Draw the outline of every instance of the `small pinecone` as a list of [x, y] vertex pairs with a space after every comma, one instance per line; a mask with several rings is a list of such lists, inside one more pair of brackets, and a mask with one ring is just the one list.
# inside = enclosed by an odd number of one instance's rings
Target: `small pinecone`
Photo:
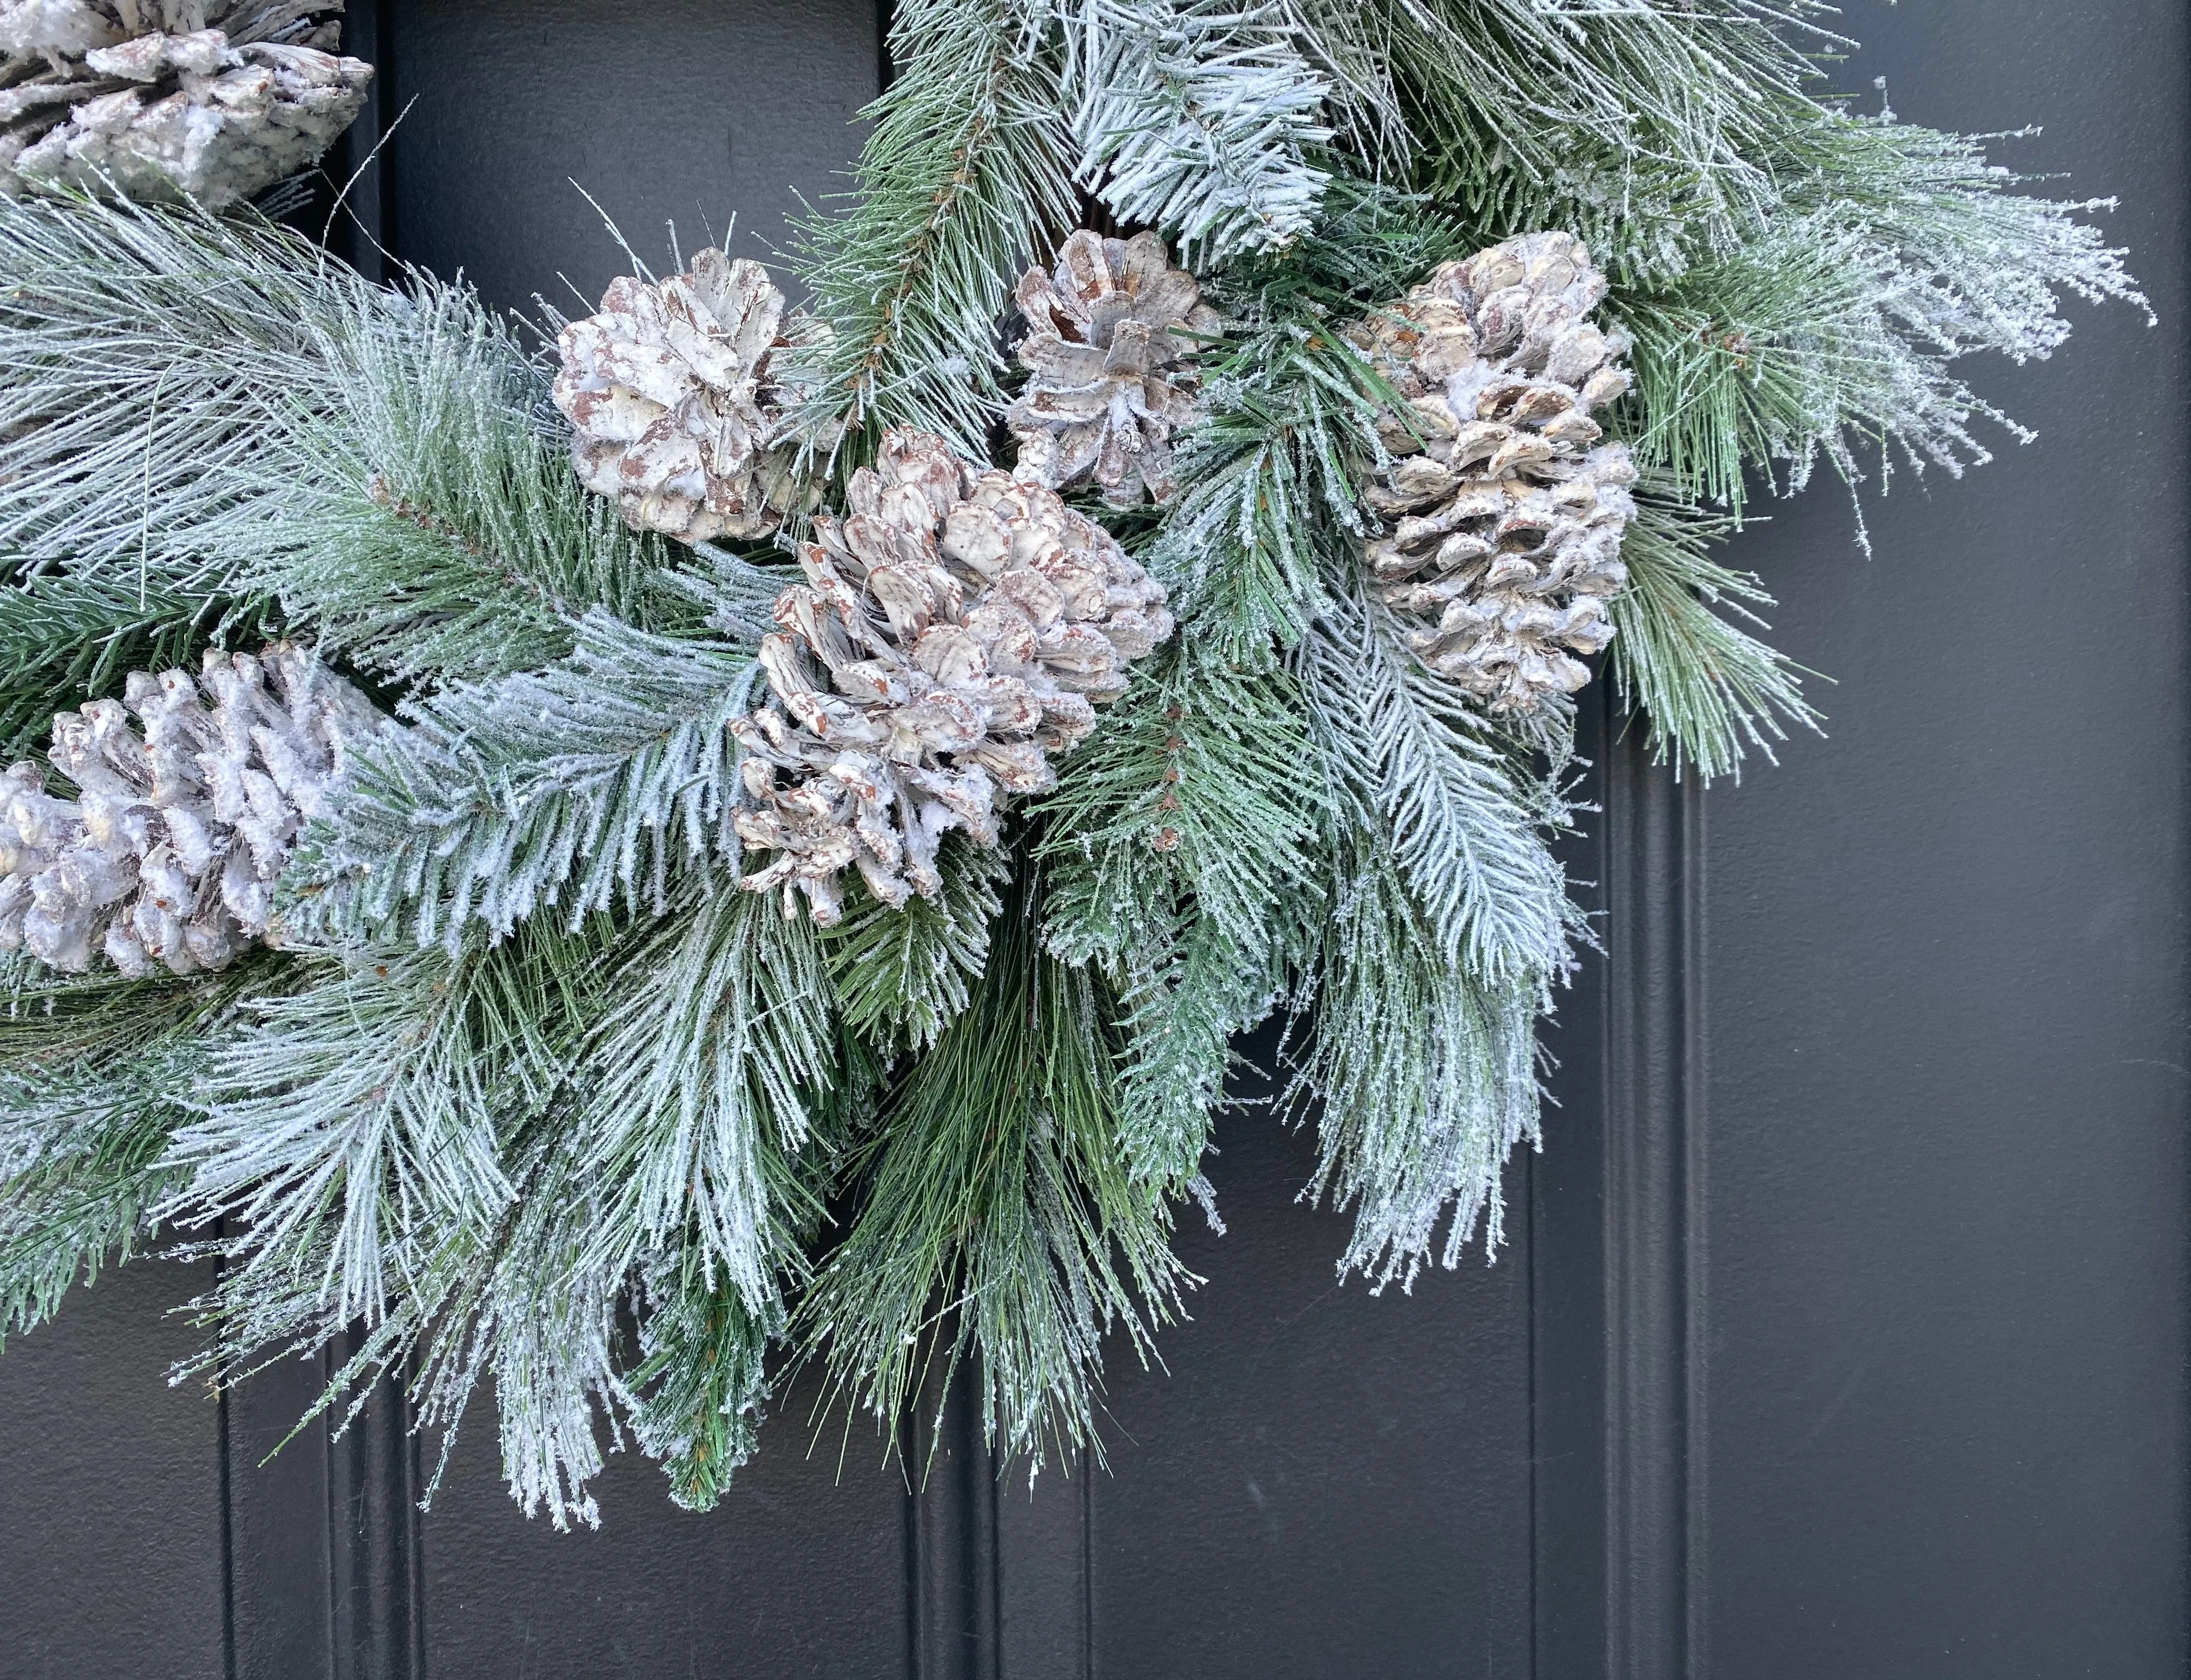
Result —
[[349, 127], [362, 106], [373, 66], [338, 54], [339, 0], [310, 4], [282, 0], [0, 0], [0, 191], [14, 195], [26, 182], [116, 191], [145, 202], [190, 198], [213, 211], [251, 197], [313, 163]]
[[[785, 299], [760, 264], [709, 248], [697, 254], [691, 271], [653, 286], [628, 276], [611, 283], [598, 314], [567, 324], [558, 339], [563, 368], [553, 384], [554, 400], [573, 425], [572, 455], [578, 476], [590, 490], [616, 499], [628, 523], [689, 541], [763, 537], [776, 529], [800, 495], [793, 449], [779, 446], [785, 396], [771, 373], [772, 352], [794, 342], [784, 331]], [[818, 331], [814, 323], [797, 321], [794, 332]]]
[[[0, 948], [22, 948], [62, 971], [86, 972], [101, 953], [128, 977], [143, 977], [162, 965], [178, 975], [220, 969], [269, 931], [273, 886], [303, 822], [327, 813], [327, 794], [344, 772], [348, 746], [381, 728], [381, 715], [350, 686], [318, 663], [309, 648], [283, 642], [258, 655], [208, 653], [197, 682], [180, 670], [127, 678], [127, 703], [105, 698], [55, 717], [49, 761], [81, 790], [73, 801], [48, 795], [38, 766], [20, 762], [0, 777]], [[143, 722], [141, 737], [128, 726], [130, 711]]]
[[1636, 508], [1629, 489], [1636, 473], [1625, 446], [1605, 443], [1591, 413], [1628, 389], [1625, 339], [1586, 319], [1608, 288], [1581, 242], [1562, 232], [1522, 236], [1442, 268], [1352, 336], [1409, 403], [1410, 413], [1385, 414], [1378, 434], [1397, 459], [1367, 498], [1387, 527], [1364, 545], [1374, 590], [1407, 619], [1423, 624], [1408, 639], [1430, 668], [1500, 711], [1528, 711], [1546, 692], [1572, 693], [1589, 680], [1580, 658], [1600, 651], [1613, 635], [1605, 604], [1626, 583], [1619, 543]]
[[1220, 317], [1202, 302], [1195, 277], [1171, 265], [1162, 239], [1148, 231], [1123, 242], [1083, 230], [1072, 234], [1060, 248], [1056, 272], [1034, 267], [1021, 281], [1015, 296], [1032, 329], [1017, 354], [1033, 376], [1006, 417], [1019, 444], [1020, 474], [1060, 490], [1090, 479], [1102, 487], [1107, 504], [1122, 508], [1168, 501], [1176, 492], [1169, 437], [1196, 414], [1201, 378], [1193, 365], [1198, 335], [1215, 333]]
[[853, 475], [844, 520], [823, 516], [799, 555], [808, 582], [782, 590], [760, 657], [775, 698], [737, 726], [746, 753], [736, 831], [746, 847], [781, 854], [743, 882], [756, 892], [782, 888], [788, 915], [804, 892], [819, 924], [839, 920], [845, 869], [856, 868], [876, 897], [894, 908], [941, 890], [936, 857], [943, 834], [960, 827], [983, 846], [998, 844], [998, 815], [1005, 799], [1054, 785], [1050, 755], [1065, 752], [1095, 726], [1094, 706], [1125, 689], [1125, 663], [1147, 654], [1173, 629], [1163, 591], [1101, 527], [1064, 504], [1055, 490], [961, 463], [940, 437], [902, 428], [885, 434], [876, 467]]

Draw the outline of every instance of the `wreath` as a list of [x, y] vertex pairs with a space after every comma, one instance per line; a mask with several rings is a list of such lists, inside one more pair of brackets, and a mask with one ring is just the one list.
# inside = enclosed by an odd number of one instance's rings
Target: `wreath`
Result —
[[1004, 1456], [1100, 1449], [1099, 1353], [1109, 1336], [1143, 1358], [1192, 1283], [1169, 1245], [1175, 1217], [1219, 1207], [1205, 1148], [1243, 1033], [1283, 1017], [1278, 1119], [1315, 1126], [1321, 1162], [1304, 1194], [1353, 1213], [1339, 1270], [1379, 1288], [1500, 1240], [1501, 1165], [1539, 1134], [1539, 1023], [1590, 937], [1551, 845], [1569, 823], [1577, 692], [1608, 680], [1669, 773], [1722, 777], [1817, 716], [1752, 613], [1764, 590], [1721, 556], [1761, 488], [1985, 460], [1981, 425], [2016, 430], [1958, 379], [1966, 353], [2046, 356], [2065, 335], [2057, 294], [2143, 301], [2079, 205], [2029, 197], [1973, 143], [1832, 97], [1821, 66], [1845, 47], [1807, 0], [903, 0], [852, 191], [797, 227], [794, 308], [763, 264], [713, 248], [615, 281], [593, 315], [515, 322], [427, 273], [371, 284], [296, 231], [300, 174], [361, 108], [371, 69], [338, 53], [337, 4], [244, 0], [0, 0], [0, 727], [19, 759], [0, 785], [0, 1332], [37, 1324], [75, 1282], [151, 1245], [220, 1260], [194, 1372], [224, 1381], [362, 1326], [321, 1404], [338, 1412], [387, 1375], [443, 1431], [490, 1379], [510, 1488], [527, 1511], [590, 1521], [604, 1446], [634, 1438], [689, 1506], [714, 1503], [753, 1448], [772, 1371], [811, 1360], [894, 1441], [925, 1370], [971, 1362], [986, 1434]]

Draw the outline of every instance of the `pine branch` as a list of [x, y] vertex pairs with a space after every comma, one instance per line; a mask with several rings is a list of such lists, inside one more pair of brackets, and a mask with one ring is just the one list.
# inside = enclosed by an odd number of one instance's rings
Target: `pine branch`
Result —
[[54, 712], [77, 709], [84, 700], [119, 695], [128, 671], [195, 668], [195, 656], [207, 643], [227, 638], [257, 641], [265, 635], [265, 603], [237, 603], [216, 595], [186, 593], [147, 578], [140, 584], [94, 572], [85, 576], [49, 568], [0, 589], [0, 756], [15, 759], [43, 744]]
[[1047, 875], [1045, 940], [1067, 961], [1100, 963], [1119, 994], [1119, 1142], [1135, 1178], [1176, 1187], [1198, 1171], [1211, 1113], [1232, 1060], [1229, 1039], [1266, 1015], [1283, 991], [1283, 975], [1319, 897], [1313, 826], [1301, 797], [1316, 759], [1293, 684], [1283, 671], [1243, 672], [1215, 657], [1192, 624], [1149, 665], [1068, 764], [1062, 786], [1042, 805], [1038, 856]]
[[778, 1272], [804, 1270], [796, 1244], [819, 1214], [787, 1163], [805, 1143], [838, 1073], [831, 992], [810, 923], [785, 920], [766, 897], [687, 879], [672, 903], [669, 916], [617, 952], [601, 1011], [584, 1046], [586, 1096], [579, 1123], [566, 1144], [601, 1207], [585, 1251], [588, 1269], [606, 1278], [636, 1273], [649, 1255], [684, 1248], [709, 1290], [731, 1289], [757, 1323], [779, 1310]]
[[202, 1060], [203, 1038], [231, 1017], [239, 1000], [280, 984], [280, 964], [262, 957], [196, 982], [60, 976], [17, 954], [9, 960], [4, 1013], [0, 1011], [0, 1336], [42, 1323], [75, 1282], [92, 1280], [109, 1258], [125, 1262], [152, 1228], [151, 1210], [177, 1180], [162, 1161], [172, 1131], [190, 1118], [179, 1104]]
[[361, 668], [401, 681], [476, 681], [543, 665], [572, 651], [574, 621], [595, 607], [646, 626], [671, 555], [662, 538], [627, 529], [612, 504], [586, 491], [569, 469], [565, 432], [544, 417], [542, 376], [515, 344], [510, 328], [469, 293], [413, 274], [408, 294], [373, 293], [370, 306], [336, 312], [315, 335], [315, 349], [334, 375], [335, 400], [307, 402], [269, 391], [259, 450], [231, 476], [242, 505], [213, 529], [253, 587], [278, 595], [292, 621]]
[[172, 1046], [132, 1058], [120, 1068], [51, 1074], [0, 1073], [0, 1348], [8, 1335], [32, 1329], [53, 1315], [71, 1287], [95, 1281], [103, 1264], [125, 1264], [152, 1231], [150, 1210], [174, 1181], [158, 1164], [174, 1128], [188, 1118], [172, 1101], [178, 1083], [189, 1078], [190, 1056]]
[[243, 1308], [236, 1299], [260, 1290], [270, 1305], [308, 1302], [334, 1327], [353, 1318], [378, 1322], [423, 1274], [447, 1233], [492, 1229], [516, 1193], [498, 1157], [498, 1133], [520, 1115], [539, 1111], [562, 1086], [565, 1062], [552, 1023], [579, 1013], [591, 953], [581, 940], [529, 934], [495, 948], [463, 953], [342, 950], [303, 955], [313, 982], [289, 995], [254, 999], [248, 1023], [211, 1043], [203, 1079], [188, 1100], [201, 1117], [178, 1131], [162, 1165], [189, 1176], [158, 1212], [189, 1227], [225, 1219], [236, 1227], [225, 1244], [236, 1268], [222, 1283], [226, 1310], [266, 1340], [296, 1329]]
[[991, 925], [1001, 907], [1000, 888], [1011, 867], [1004, 851], [979, 847], [956, 831], [946, 836], [937, 860], [943, 889], [936, 899], [917, 897], [896, 910], [856, 887], [840, 924], [822, 932], [821, 951], [834, 987], [836, 1005], [845, 1025], [889, 1059], [902, 1051], [925, 1051], [965, 1008], [988, 958]]
[[810, 384], [805, 420], [817, 432], [843, 419], [871, 434], [891, 424], [908, 424], [942, 435], [970, 459], [987, 459], [987, 430], [1004, 406], [1000, 382], [1009, 365], [996, 329], [1014, 284], [1046, 243], [1077, 223], [1071, 140], [1061, 116], [1055, 69], [1045, 52], [1048, 8], [1016, 0], [912, 0], [894, 9], [890, 53], [901, 74], [863, 115], [874, 122], [856, 172], [857, 203], [839, 215], [811, 216], [797, 225], [794, 268], [831, 335], [800, 357], [786, 378]]
[[1488, 988], [1534, 988], [1569, 965], [1569, 945], [1582, 926], [1546, 839], [1566, 818], [1557, 792], [1558, 763], [1544, 773], [1527, 763], [1533, 746], [1496, 735], [1460, 693], [1427, 672], [1402, 644], [1385, 610], [1359, 598], [1322, 619], [1295, 655], [1295, 668], [1322, 745], [1333, 808], [1372, 832], [1389, 826], [1392, 862], [1414, 894], [1436, 959]]
[[728, 1490], [732, 1472], [753, 1455], [767, 1390], [762, 1358], [781, 1319], [752, 1316], [737, 1290], [706, 1283], [706, 1267], [686, 1255], [665, 1255], [649, 1269], [647, 1290], [651, 1308], [640, 1328], [644, 1361], [631, 1378], [634, 1389], [646, 1391], [633, 1415], [634, 1432], [643, 1451], [661, 1461], [670, 1479], [673, 1501], [687, 1511], [712, 1511]]
[[1153, 1324], [1169, 1316], [1187, 1277], [1169, 1250], [1162, 1198], [1132, 1183], [1116, 1145], [1112, 1044], [1090, 981], [1041, 952], [1033, 936], [1033, 907], [1022, 882], [998, 920], [990, 961], [973, 1001], [890, 1094], [861, 1167], [862, 1208], [845, 1240], [826, 1261], [797, 1318], [842, 1389], [893, 1429], [931, 1361], [953, 1366], [971, 1350], [980, 1357], [984, 1434], [1003, 1451], [1041, 1461], [1047, 1451], [1095, 1441], [1093, 1396], [1103, 1334], [1118, 1324], [1145, 1359]]
[[1930, 461], [1953, 475], [1991, 456], [1972, 428], [1989, 421], [2020, 440], [2029, 436], [1950, 372], [1950, 363], [1977, 350], [1999, 350], [2018, 361], [2047, 355], [2069, 331], [2056, 312], [2057, 292], [2145, 305], [2115, 251], [2074, 214], [2101, 207], [2025, 198], [2006, 191], [2017, 178], [1986, 162], [1974, 142], [1892, 122], [1824, 114], [1778, 139], [1785, 196], [1767, 222], [1734, 251], [1698, 259], [1676, 279], [1615, 302], [1633, 338], [1642, 424], [1636, 447], [1642, 462], [1665, 467], [1690, 496], [1742, 512], [1747, 470], [1777, 471], [1790, 493], [1804, 487], [1821, 456], [1852, 483], [1861, 476], [1852, 439], [1876, 441], [1883, 476], [1898, 456], [1918, 470]]
[[1378, 1290], [1397, 1278], [1406, 1290], [1434, 1250], [1438, 1225], [1449, 1223], [1441, 1262], [1450, 1269], [1480, 1227], [1489, 1253], [1504, 1239], [1500, 1169], [1517, 1143], [1539, 1143], [1534, 1021], [1550, 1005], [1543, 974], [1488, 981], [1443, 959], [1436, 920], [1426, 914], [1386, 838], [1371, 830], [1347, 835], [1341, 842], [1338, 892], [1317, 972], [1312, 1050], [1293, 1087], [1292, 1100], [1317, 1102], [1322, 1157], [1311, 1193], [1356, 1210], [1356, 1226], [1339, 1271], [1361, 1271]]
[[748, 649], [650, 635], [596, 609], [573, 625], [575, 646], [566, 658], [538, 672], [452, 686], [404, 708], [409, 726], [366, 746], [337, 817], [307, 832], [287, 880], [303, 897], [305, 920], [352, 931], [389, 925], [411, 908], [416, 939], [458, 943], [474, 917], [498, 937], [546, 906], [563, 909], [572, 925], [617, 900], [662, 910], [673, 866], [736, 857], [736, 840], [723, 819], [735, 791], [733, 721], [748, 711], [755, 667]]
[[35, 572], [58, 565], [105, 584], [198, 598], [227, 592], [230, 556], [197, 538], [196, 528], [233, 504], [230, 474], [259, 447], [264, 393], [284, 390], [308, 406], [331, 400], [336, 380], [316, 349], [315, 335], [333, 315], [378, 307], [375, 293], [294, 235], [246, 216], [222, 221], [198, 214], [46, 194], [0, 203], [0, 546]]
[[1174, 240], [1185, 265], [1207, 271], [1241, 251], [1284, 245], [1310, 226], [1329, 175], [1308, 159], [1334, 133], [1316, 118], [1330, 90], [1300, 54], [1296, 28], [1279, 0], [1074, 0], [1067, 23], [1063, 90], [1079, 156], [1075, 173], [1123, 222], [1153, 226]]
[[1211, 376], [1204, 416], [1181, 440], [1181, 496], [1152, 545], [1151, 563], [1174, 591], [1178, 611], [1230, 661], [1267, 660], [1271, 644], [1295, 645], [1324, 605], [1324, 575], [1352, 575], [1362, 522], [1356, 479], [1363, 467], [1382, 455], [1374, 422], [1393, 393], [1342, 334], [1367, 298], [1396, 298], [1435, 263], [1462, 248], [1460, 231], [1426, 202], [1345, 176], [1335, 177], [1317, 227], [1281, 253], [1245, 258], [1231, 265], [1213, 293], [1229, 324], [1226, 339], [1204, 354]]
[[1567, 226], [1644, 265], [1679, 264], [1667, 230], [1677, 223], [1684, 242], [1723, 250], [1754, 225], [1773, 191], [1760, 154], [1814, 74], [1806, 52], [1849, 45], [1818, 27], [1832, 10], [1813, 0], [1697, 0], [1677, 6], [1635, 0], [1368, 0], [1390, 44], [1394, 75], [1420, 148], [1412, 180], [1459, 207], [1494, 237], [1529, 226]]
[[1278, 925], [1263, 931], [1254, 945], [1239, 944], [1220, 921], [1198, 913], [1190, 899], [1179, 902], [1173, 922], [1122, 957], [1115, 969], [1117, 1030], [1120, 1033], [1118, 1143], [1136, 1180], [1162, 1186], [1174, 1193], [1192, 1190], [1214, 1208], [1210, 1192], [1197, 1182], [1215, 1114], [1223, 1101], [1227, 1078], [1241, 1062], [1234, 1042], [1267, 1017], [1286, 995], [1289, 967], [1299, 948], [1311, 944], [1303, 925], [1321, 901], [1320, 893], [1305, 893]]
[[1646, 720], [1655, 762], [1671, 762], [1677, 777], [1688, 765], [1705, 778], [1738, 773], [1750, 746], [1774, 762], [1773, 743], [1786, 738], [1784, 720], [1818, 731], [1822, 717], [1802, 697], [1795, 665], [1712, 608], [1717, 606], [1765, 627], [1747, 607], [1772, 604], [1756, 577], [1719, 565], [1707, 556], [1707, 544], [1726, 534], [1729, 521], [1710, 521], [1663, 501], [1645, 499], [1622, 544], [1629, 585], [1611, 604], [1616, 632], [1608, 667], [1624, 703]]

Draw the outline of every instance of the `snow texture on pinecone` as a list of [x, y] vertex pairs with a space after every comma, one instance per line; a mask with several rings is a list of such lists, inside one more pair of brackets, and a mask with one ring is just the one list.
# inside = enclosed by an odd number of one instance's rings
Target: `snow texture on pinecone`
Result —
[[1374, 591], [1410, 624], [1409, 641], [1428, 666], [1499, 711], [1529, 711], [1546, 693], [1573, 693], [1589, 680], [1582, 657], [1599, 652], [1613, 635], [1606, 604], [1626, 583], [1619, 543], [1633, 513], [1634, 466], [1625, 445], [1599, 443], [1603, 430], [1591, 415], [1628, 389], [1625, 338], [1588, 320], [1608, 284], [1573, 236], [1551, 232], [1522, 236], [1446, 265], [1352, 335], [1408, 402], [1408, 412], [1385, 413], [1378, 433], [1395, 459], [1367, 498], [1382, 525], [1364, 547]]
[[[773, 381], [772, 353], [794, 341], [784, 331], [785, 300], [760, 264], [709, 248], [697, 254], [691, 271], [653, 285], [628, 276], [612, 282], [596, 315], [568, 323], [558, 337], [562, 367], [552, 387], [555, 401], [573, 424], [572, 456], [578, 476], [590, 490], [616, 499], [628, 523], [694, 543], [720, 537], [756, 538], [775, 530], [799, 494], [794, 450], [780, 443], [785, 394]], [[802, 319], [793, 323], [794, 333], [820, 329]]]
[[1171, 265], [1163, 241], [1149, 231], [1122, 242], [1083, 230], [1073, 233], [1060, 248], [1056, 270], [1030, 269], [1015, 294], [1031, 329], [1017, 352], [1032, 377], [1006, 417], [1018, 442], [1021, 475], [1061, 490], [1092, 479], [1115, 508], [1169, 501], [1176, 492], [1169, 438], [1196, 414], [1201, 381], [1193, 364], [1198, 338], [1216, 333], [1220, 317], [1202, 301], [1194, 276]]
[[213, 211], [250, 198], [313, 163], [349, 127], [362, 106], [373, 66], [337, 54], [339, 0], [0, 0], [0, 190], [14, 196], [26, 184], [68, 185], [152, 202], [189, 198]]
[[856, 868], [876, 898], [895, 908], [942, 889], [936, 861], [942, 834], [957, 827], [985, 847], [999, 844], [998, 817], [1006, 800], [1054, 785], [1051, 761], [1094, 728], [1096, 705], [1126, 688], [1126, 663], [1151, 652], [1173, 629], [1164, 592], [1101, 527], [1065, 505], [1054, 489], [962, 463], [940, 437], [902, 428], [885, 434], [876, 465], [852, 476], [843, 520], [823, 516], [799, 555], [807, 581], [782, 590], [760, 656], [775, 698], [737, 726], [744, 754], [736, 831], [745, 847], [778, 855], [743, 882], [750, 891], [782, 890], [787, 915], [804, 894], [818, 924], [839, 919], [845, 869]]
[[[384, 726], [381, 715], [349, 684], [319, 664], [309, 647], [282, 642], [255, 656], [208, 652], [197, 681], [181, 670], [128, 675], [124, 702], [100, 698], [55, 718], [49, 761], [80, 790], [73, 800], [48, 795], [39, 766], [20, 762], [0, 777], [0, 948], [23, 948], [56, 970], [84, 973], [101, 954], [132, 978], [165, 968], [181, 975], [223, 968], [250, 943], [270, 935], [273, 886], [303, 823], [329, 813], [328, 798], [344, 774], [350, 747]], [[144, 726], [141, 736], [128, 725], [132, 711]]]

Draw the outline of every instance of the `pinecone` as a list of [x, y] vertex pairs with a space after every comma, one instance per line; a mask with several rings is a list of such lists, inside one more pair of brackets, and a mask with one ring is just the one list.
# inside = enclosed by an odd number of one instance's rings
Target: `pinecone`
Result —
[[[124, 703], [102, 698], [54, 719], [50, 762], [81, 790], [73, 801], [48, 795], [38, 766], [20, 762], [0, 777], [0, 948], [22, 948], [64, 971], [87, 972], [100, 952], [128, 977], [145, 976], [161, 964], [179, 975], [220, 969], [269, 931], [273, 884], [304, 820], [328, 813], [327, 794], [344, 772], [347, 746], [382, 727], [381, 715], [350, 686], [318, 664], [309, 647], [282, 642], [258, 655], [207, 653], [198, 682], [181, 670], [128, 675]], [[142, 737], [128, 726], [129, 711], [143, 720]]]
[[189, 197], [213, 211], [250, 197], [314, 162], [357, 117], [373, 71], [367, 63], [336, 54], [341, 0], [0, 0], [0, 190], [14, 196], [25, 183], [72, 185], [152, 202]]
[[553, 384], [553, 399], [575, 427], [572, 453], [578, 475], [589, 489], [617, 500], [628, 523], [695, 543], [720, 536], [754, 538], [772, 532], [800, 496], [793, 448], [781, 442], [787, 396], [771, 368], [774, 350], [821, 327], [801, 318], [782, 331], [786, 300], [760, 264], [710, 248], [697, 254], [691, 271], [653, 286], [628, 276], [611, 283], [598, 314], [566, 325], [558, 339], [563, 369]]
[[1123, 242], [1083, 230], [1072, 234], [1060, 248], [1056, 274], [1038, 267], [1024, 275], [1015, 296], [1032, 329], [1017, 350], [1032, 379], [1006, 417], [1018, 442], [1020, 474], [1060, 490], [1092, 478], [1113, 507], [1134, 507], [1147, 498], [1161, 504], [1176, 493], [1169, 441], [1173, 431], [1195, 417], [1200, 384], [1193, 334], [1212, 334], [1220, 325], [1216, 312], [1203, 304], [1194, 276], [1171, 265], [1162, 239], [1148, 231]]
[[1447, 265], [1352, 335], [1409, 402], [1409, 411], [1382, 417], [1378, 434], [1397, 459], [1367, 499], [1390, 527], [1364, 544], [1374, 590], [1407, 619], [1426, 622], [1408, 638], [1428, 666], [1499, 711], [1528, 711], [1547, 692], [1574, 692], [1588, 681], [1588, 669], [1574, 655], [1599, 652], [1613, 635], [1605, 604], [1626, 582], [1619, 548], [1633, 507], [1634, 469], [1625, 446], [1598, 443], [1602, 430], [1590, 414], [1628, 389], [1625, 339], [1587, 321], [1608, 288], [1580, 242], [1562, 232], [1522, 236]]
[[941, 891], [936, 861], [941, 837], [953, 827], [993, 847], [1003, 801], [1053, 785], [1050, 755], [1067, 750], [1095, 726], [1095, 705], [1126, 687], [1125, 663], [1150, 652], [1173, 629], [1162, 590], [1100, 527], [1065, 505], [1055, 490], [961, 463], [938, 436], [901, 428], [885, 434], [876, 466], [852, 476], [844, 520], [822, 516], [799, 556], [808, 582], [782, 590], [760, 657], [775, 698], [737, 726], [746, 753], [736, 831], [745, 846], [781, 854], [743, 882], [756, 892], [782, 888], [788, 915], [803, 892], [818, 924], [839, 920], [844, 869], [856, 868], [877, 898], [894, 907]]

